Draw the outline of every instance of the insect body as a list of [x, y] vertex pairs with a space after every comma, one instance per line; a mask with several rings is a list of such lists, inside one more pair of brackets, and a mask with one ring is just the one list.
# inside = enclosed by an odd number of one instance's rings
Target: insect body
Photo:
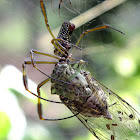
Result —
[[139, 115], [135, 109], [120, 97], [111, 91], [92, 77], [91, 76], [89, 72], [84, 70], [81, 70], [82, 65], [81, 64], [85, 61], [81, 60], [74, 65], [78, 65], [78, 67], [73, 66], [69, 64], [65, 61], [59, 62], [58, 63], [55, 67], [51, 76], [64, 81], [71, 83], [73, 85], [68, 85], [64, 83], [58, 81], [52, 80], [52, 84], [51, 88], [52, 94], [56, 94], [60, 96], [60, 100], [75, 114], [78, 113], [76, 116], [87, 128], [96, 138], [103, 140], [119, 140], [121, 139], [126, 140], [130, 140], [132, 135], [136, 134], [140, 134], [140, 124]]
[[[42, 0], [40, 0], [41, 7], [45, 20], [46, 25], [52, 37], [52, 43], [55, 47], [54, 52], [57, 55], [53, 55], [33, 50], [30, 51], [31, 55], [31, 61], [24, 61], [23, 66], [23, 79], [26, 90], [32, 94], [38, 97], [38, 112], [40, 120], [46, 120], [51, 121], [62, 120], [70, 118], [76, 116], [84, 125], [97, 139], [104, 140], [131, 140], [133, 134], [140, 135], [140, 114], [128, 103], [120, 97], [114, 93], [91, 76], [90, 72], [83, 69], [83, 65], [87, 65], [85, 64], [88, 63], [83, 60], [78, 60], [75, 64], [71, 64], [71, 61], [76, 59], [72, 57], [72, 53], [69, 52], [72, 47], [80, 49], [77, 45], [78, 45], [82, 37], [86, 34], [93, 31], [102, 29], [107, 28], [111, 28], [118, 31], [122, 33], [122, 32], [108, 25], [103, 26], [91, 29], [86, 31], [82, 33], [77, 42], [76, 45], [70, 43], [70, 38], [75, 28], [74, 24], [67, 21], [63, 23], [57, 38], [55, 38], [50, 29], [47, 18], [44, 4]], [[41, 99], [47, 101], [57, 103], [62, 103], [66, 105], [74, 115], [64, 118], [56, 119], [52, 119], [44, 118], [42, 112], [42, 108]], [[32, 64], [34, 68], [40, 72], [48, 78], [40, 83], [37, 87], [37, 91], [38, 95], [34, 94], [33, 92], [29, 90], [28, 85], [28, 81], [26, 71], [26, 64]], [[61, 102], [52, 101], [47, 99], [42, 98], [41, 95], [40, 88], [50, 80], [51, 81], [51, 93], [59, 95]], [[51, 75], [52, 76], [48, 75], [42, 71], [37, 67], [37, 64], [56, 64]], [[58, 60], [56, 62], [40, 61], [34, 61], [34, 53], [55, 58]]]
[[[52, 93], [60, 95], [60, 99], [65, 103], [65, 102], [69, 105], [73, 104], [72, 105], [76, 111], [86, 116], [94, 117], [98, 117], [102, 116], [106, 118], [110, 119], [111, 117], [110, 113], [108, 112], [108, 108], [107, 104], [106, 95], [104, 91], [95, 84], [93, 83], [89, 83], [90, 81], [86, 80], [89, 78], [87, 73], [85, 72], [87, 71], [80, 71], [72, 67], [71, 68], [69, 64], [65, 63], [62, 61], [63, 62], [59, 62], [55, 67], [51, 76], [64, 81], [71, 83], [73, 85], [65, 85], [61, 82], [53, 80], [51, 81], [52, 83]], [[79, 63], [83, 63], [85, 61], [81, 60], [78, 63], [78, 65], [82, 65]]]

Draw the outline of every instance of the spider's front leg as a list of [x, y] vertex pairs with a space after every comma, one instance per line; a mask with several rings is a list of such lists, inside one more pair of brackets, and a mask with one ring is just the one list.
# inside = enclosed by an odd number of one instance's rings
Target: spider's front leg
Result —
[[124, 35], [126, 34], [121, 31], [111, 26], [106, 24], [107, 25], [105, 25], [98, 27], [87, 30], [82, 33], [77, 42], [76, 45], [77, 46], [82, 38], [83, 38], [84, 35], [87, 34], [91, 32], [97, 31], [103, 29], [110, 28], [119, 32]]
[[[78, 46], [80, 42], [84, 35], [88, 34], [88, 33], [100, 30], [108, 28], [112, 29], [119, 32], [124, 35], [126, 34], [121, 31], [111, 26], [106, 24], [107, 25], [104, 25], [94, 28], [84, 31], [80, 36], [77, 42], [76, 41], [76, 46]], [[72, 53], [74, 53], [75, 49], [76, 48], [73, 48]]]

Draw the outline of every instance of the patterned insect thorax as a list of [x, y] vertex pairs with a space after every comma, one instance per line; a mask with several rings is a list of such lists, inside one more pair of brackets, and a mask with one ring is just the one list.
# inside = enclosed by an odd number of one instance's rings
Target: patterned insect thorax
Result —
[[[62, 47], [66, 49], [67, 53], [71, 48], [70, 44], [67, 43], [70, 42], [71, 42], [71, 37], [73, 30], [74, 32], [75, 27], [76, 26], [68, 21], [64, 21], [64, 22], [61, 27], [61, 28], [57, 37], [57, 39], [61, 39], [65, 41], [58, 40], [58, 41]], [[61, 56], [61, 54], [55, 47], [54, 52], [55, 54]], [[66, 41], [68, 42], [63, 42]], [[56, 45], [58, 45], [57, 43]]]
[[94, 79], [90, 77], [90, 73], [86, 71], [80, 70], [79, 68], [75, 69], [70, 65], [69, 65], [66, 63], [58, 63], [55, 67], [51, 76], [59, 80], [61, 80], [69, 83], [71, 84], [67, 84], [63, 82], [57, 81], [52, 79], [52, 84], [51, 88], [52, 94], [56, 94], [60, 96], [61, 101], [67, 106], [71, 106], [74, 110], [84, 115], [85, 116], [94, 117], [98, 117], [102, 116], [105, 118], [111, 119], [111, 116], [108, 110], [107, 102], [106, 98], [106, 94], [96, 83]]

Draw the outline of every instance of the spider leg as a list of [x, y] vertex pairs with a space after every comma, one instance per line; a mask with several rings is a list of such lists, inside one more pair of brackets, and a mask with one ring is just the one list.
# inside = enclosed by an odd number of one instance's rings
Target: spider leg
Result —
[[62, 2], [64, 1], [60, 0], [59, 5], [59, 17], [60, 15], [60, 11], [61, 3], [64, 3]]
[[31, 57], [31, 61], [24, 61], [23, 65], [22, 63], [23, 73], [23, 79], [24, 85], [26, 90], [35, 96], [43, 100], [48, 101], [50, 100], [48, 100], [43, 98], [35, 94], [31, 91], [29, 90], [28, 85], [28, 78], [26, 72], [27, 74], [26, 69], [26, 65], [30, 64], [28, 65], [32, 64], [34, 68], [46, 76], [52, 79], [62, 82], [68, 84], [72, 84], [61, 80], [59, 80], [50, 76], [43, 72], [38, 68], [37, 68], [36, 64], [57, 64], [57, 62], [53, 62], [43, 61], [35, 61], [33, 55], [34, 53], [43, 55], [55, 58], [59, 60], [60, 58], [56, 56], [44, 53], [34, 50], [30, 50]]
[[[54, 45], [54, 41], [59, 40], [57, 41], [62, 41], [67, 44], [76, 48], [80, 50], [81, 50], [83, 49], [79, 47], [61, 38], [56, 38], [58, 39], [52, 39], [51, 43]], [[62, 49], [64, 50], [62, 51], [67, 51], [66, 48], [65, 48], [61, 45], [60, 44], [61, 48]], [[57, 49], [58, 49], [58, 48], [57, 47]]]
[[[37, 91], [38, 95], [34, 94], [33, 92], [29, 90], [28, 85], [28, 78], [26, 72], [27, 74], [26, 69], [26, 64], [32, 64], [32, 61], [24, 61], [23, 66], [22, 64], [23, 70], [23, 78], [25, 89], [32, 94], [37, 97], [38, 97], [38, 104], [37, 106], [39, 118], [42, 120], [54, 121], [67, 119], [70, 118], [71, 118], [79, 114], [80, 113], [77, 113], [71, 116], [63, 118], [57, 119], [45, 119], [41, 116], [43, 115], [42, 112], [42, 106], [41, 101], [40, 99], [50, 102], [63, 104], [61, 103], [63, 102], [59, 102], [46, 99], [42, 97], [41, 96], [40, 92], [40, 88], [50, 80], [52, 78], [49, 78], [40, 83], [37, 87]], [[56, 62], [39, 61], [34, 62], [37, 64], [55, 64]], [[62, 82], [64, 82], [63, 80]]]
[[[34, 55], [34, 53], [43, 55], [55, 58], [60, 60], [61, 58], [58, 57], [50, 54], [45, 53], [35, 50], [31, 49], [33, 50], [30, 50], [31, 58], [31, 62], [34, 68], [41, 73], [46, 76], [57, 81], [62, 82], [66, 84], [68, 84], [72, 85], [72, 83], [67, 82], [60, 80], [57, 79], [48, 75], [39, 69], [36, 64], [37, 64], [35, 60], [34, 59], [33, 53]], [[49, 62], [45, 61], [46, 63], [51, 64], [55, 64], [58, 62]], [[43, 62], [44, 62], [44, 61], [43, 60]]]
[[82, 14], [74, 8], [70, 0], [67, 1], [69, 1], [69, 5], [73, 8], [74, 11], [70, 10], [63, 2], [64, 1], [60, 0], [59, 5], [59, 14], [60, 16], [60, 12], [61, 4], [63, 4], [66, 9], [73, 13], [77, 13], [76, 12], [79, 14]]
[[[80, 113], [77, 113], [71, 116], [63, 118], [57, 119], [49, 119], [45, 118], [44, 120], [43, 116], [42, 105], [41, 100], [42, 99], [38, 98], [38, 102], [37, 107], [38, 113], [40, 120], [54, 121], [67, 119], [70, 118], [71, 118], [79, 114]], [[37, 92], [39, 97], [41, 97], [40, 88], [50, 80], [50, 78], [47, 79], [40, 83], [37, 87]], [[62, 102], [58, 102], [49, 100], [49, 102], [57, 103], [61, 103], [62, 105]]]
[[55, 38], [52, 32], [48, 23], [47, 13], [46, 10], [45, 6], [43, 2], [43, 0], [40, 0], [40, 4], [41, 8], [45, 21], [46, 26], [48, 30], [52, 37], [52, 38], [56, 39]]
[[[76, 41], [76, 46], [78, 46], [80, 41], [83, 37], [84, 35], [94, 31], [97, 31], [103, 29], [110, 28], [119, 32], [123, 34], [124, 35], [126, 34], [121, 31], [111, 26], [106, 24], [107, 25], [105, 25], [98, 27], [87, 30], [82, 33], [79, 38], [77, 42]], [[75, 51], [75, 48], [73, 48], [72, 53]]]
[[37, 108], [38, 106], [38, 111], [39, 117], [41, 120], [50, 121], [55, 121], [68, 119], [74, 117], [78, 115], [80, 113], [77, 113], [71, 116], [57, 119], [53, 119], [43, 118], [42, 115], [43, 117], [42, 108], [42, 104], [40, 104], [42, 103], [38, 104]]
[[123, 32], [111, 26], [106, 24], [107, 25], [105, 25], [98, 27], [87, 30], [82, 33], [77, 42], [76, 45], [77, 46], [82, 38], [83, 38], [84, 35], [94, 31], [101, 30], [101, 29], [110, 28], [119, 32], [125, 35]]
[[[78, 10], [74, 8], [74, 6], [72, 5], [71, 1], [69, 0], [69, 3], [71, 7], [72, 7], [78, 14], [81, 14]], [[74, 14], [75, 12], [72, 11]], [[68, 8], [66, 7], [66, 8]], [[69, 10], [69, 9], [68, 9]], [[71, 10], [70, 11], [71, 11]]]
[[[51, 101], [47, 99], [40, 97], [42, 96], [37, 95], [31, 91], [29, 89], [28, 84], [28, 80], [26, 68], [26, 65], [29, 64], [29, 65], [33, 63], [30, 61], [24, 61], [23, 65], [22, 63], [23, 73], [23, 80], [25, 88], [28, 92], [37, 97], [43, 100], [51, 102], [55, 102], [56, 101]], [[50, 64], [55, 64], [55, 62], [39, 61], [36, 61], [36, 64], [47, 64], [45, 63]]]
[[[37, 87], [37, 92], [39, 97], [41, 97], [40, 88], [49, 81], [50, 81], [51, 78], [48, 78], [46, 79], [40, 83]], [[63, 102], [58, 102], [49, 100], [49, 102], [57, 103], [61, 103]], [[40, 98], [38, 98], [38, 104], [41, 104]]]
[[[59, 14], [60, 16], [60, 11], [61, 5], [62, 3], [64, 7], [68, 10], [74, 13], [75, 13], [75, 12], [71, 10], [64, 4], [62, 0], [60, 0], [59, 5]], [[69, 3], [71, 7], [73, 7], [74, 10], [76, 10], [72, 5], [71, 1], [69, 0]]]
[[[69, 49], [62, 46], [61, 43], [58, 42], [61, 41], [68, 45], [68, 46], [73, 46], [73, 47], [78, 49], [81, 50], [81, 48], [67, 41], [62, 39], [63, 38], [59, 38], [55, 39], [51, 39], [53, 40], [51, 42], [60, 53], [67, 57], [67, 53], [69, 50]], [[73, 58], [72, 59], [71, 54], [68, 55], [71, 57], [68, 57], [72, 60], [75, 60], [75, 58]], [[56, 44], [57, 44], [57, 45], [56, 46]], [[70, 48], [71, 48], [72, 47], [70, 47]], [[60, 48], [61, 48], [61, 49], [60, 50]]]
[[35, 53], [36, 54], [48, 56], [54, 58], [58, 59], [58, 60], [62, 59], [60, 57], [46, 53], [41, 52], [36, 50], [31, 49], [30, 51], [32, 64], [33, 64], [33, 68], [35, 65], [36, 67], [34, 58], [33, 54]]
[[[52, 42], [52, 43], [57, 50], [62, 54], [65, 56], [67, 56], [65, 48], [62, 46], [60, 42], [57, 41], [60, 40], [64, 42], [67, 42], [62, 39], [56, 39], [53, 34], [48, 23], [47, 13], [46, 10], [45, 6], [43, 2], [43, 0], [40, 0], [40, 4], [41, 8], [45, 21], [46, 26], [53, 39]], [[76, 46], [76, 45], [71, 45], [73, 46], [79, 49], [81, 48], [77, 47]], [[60, 5], [62, 1], [63, 0], [60, 0]], [[71, 3], [69, 0], [70, 4], [71, 4]], [[55, 44], [54, 42], [55, 39]]]
[[[40, 96], [35, 94], [31, 91], [29, 90], [28, 83], [28, 78], [26, 69], [26, 65], [29, 64], [29, 65], [32, 64], [32, 61], [24, 61], [23, 65], [22, 63], [23, 73], [23, 79], [24, 85], [26, 90], [35, 96], [43, 100], [51, 102], [53, 101], [51, 101], [41, 97]], [[42, 61], [37, 61], [34, 63], [39, 64], [56, 64], [56, 62], [52, 62]], [[51, 78], [58, 81], [68, 84], [72, 84], [61, 80], [56, 79], [50, 76], [45, 74], [47, 76], [51, 79]], [[55, 102], [54, 100], [53, 102]]]
[[[46, 26], [53, 39], [56, 39], [53, 34], [48, 23], [47, 12], [46, 12], [46, 9], [44, 3], [43, 3], [43, 0], [40, 0], [40, 6], [41, 6], [41, 9], [45, 20], [45, 24], [46, 24]], [[56, 49], [58, 49], [59, 52], [62, 54], [66, 56], [65, 52], [63, 51], [64, 50], [63, 47], [61, 45], [57, 40], [55, 40], [56, 41], [56, 44], [55, 43], [53, 43], [54, 46]], [[57, 45], [56, 45], [57, 44]], [[62, 49], [62, 50], [61, 50]]]

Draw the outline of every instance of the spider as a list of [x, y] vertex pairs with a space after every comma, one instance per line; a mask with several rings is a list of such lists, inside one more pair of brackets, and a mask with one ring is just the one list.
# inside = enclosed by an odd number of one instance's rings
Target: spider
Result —
[[[97, 139], [101, 139], [105, 140], [106, 139], [110, 140], [121, 139], [131, 139], [131, 134], [139, 134], [140, 128], [140, 124], [139, 113], [128, 103], [116, 94], [103, 85], [91, 76], [90, 72], [83, 69], [83, 65], [87, 65], [87, 62], [83, 60], [78, 61], [76, 59], [72, 57], [73, 53], [74, 53], [75, 49], [79, 49], [78, 44], [85, 34], [102, 29], [109, 28], [113, 29], [123, 34], [123, 32], [108, 25], [105, 25], [84, 31], [79, 38], [76, 44], [72, 44], [70, 39], [73, 31], [75, 30], [75, 25], [66, 20], [62, 25], [57, 38], [55, 38], [52, 32], [48, 23], [48, 19], [46, 13], [46, 9], [44, 5], [43, 0], [40, 0], [41, 9], [44, 17], [46, 26], [50, 34], [53, 38], [51, 42], [54, 46], [54, 55], [53, 55], [35, 50], [30, 50], [31, 57], [31, 61], [24, 61], [23, 66], [22, 64], [23, 70], [23, 78], [25, 89], [38, 98], [38, 105], [37, 103], [39, 119], [44, 120], [51, 121], [62, 120], [67, 119], [76, 116], [85, 126]], [[54, 103], [65, 104], [70, 110], [74, 115], [68, 117], [56, 119], [51, 119], [43, 117], [41, 100], [43, 100]], [[37, 87], [37, 91], [38, 95], [34, 94], [33, 92], [29, 90], [28, 85], [28, 80], [26, 72], [26, 65], [33, 65], [33, 67], [48, 78], [40, 83]], [[40, 88], [49, 81], [51, 81], [51, 94], [59, 95], [61, 102], [54, 101], [43, 98], [41, 96]], [[46, 74], [37, 67], [37, 64], [56, 64], [52, 72], [51, 76]], [[58, 60], [54, 62], [44, 61], [35, 61], [34, 54], [37, 54], [52, 57]], [[78, 62], [71, 64], [70, 62], [74, 60]]]

